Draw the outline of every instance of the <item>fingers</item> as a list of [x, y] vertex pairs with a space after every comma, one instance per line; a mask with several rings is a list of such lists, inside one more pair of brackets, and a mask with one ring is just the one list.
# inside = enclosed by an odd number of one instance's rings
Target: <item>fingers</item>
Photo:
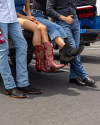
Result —
[[70, 15], [70, 19], [71, 17], [70, 22], [72, 24], [74, 22], [73, 15]]
[[35, 20], [35, 18], [30, 17], [30, 20]]
[[37, 19], [36, 19], [32, 22], [37, 23]]
[[29, 17], [31, 21], [34, 20], [35, 20], [37, 19], [33, 16], [31, 16]]
[[35, 20], [31, 20], [32, 22], [37, 23], [37, 19], [33, 19]]
[[37, 23], [37, 19], [33, 16], [26, 16], [26, 20], [27, 19], [35, 23]]
[[69, 24], [70, 26], [74, 21], [74, 19], [70, 18], [74, 15], [70, 15], [67, 17], [66, 18], [65, 22]]
[[73, 17], [73, 15], [68, 15], [71, 17]]

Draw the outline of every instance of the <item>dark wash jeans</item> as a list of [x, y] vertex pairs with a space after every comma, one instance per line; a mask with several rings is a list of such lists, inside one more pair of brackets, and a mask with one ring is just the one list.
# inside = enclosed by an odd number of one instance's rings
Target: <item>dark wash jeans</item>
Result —
[[[66, 42], [74, 48], [79, 48], [80, 38], [80, 24], [78, 18], [76, 18], [73, 23], [73, 24], [70, 25], [66, 23], [63, 21], [56, 21], [56, 23], [63, 27], [63, 28], [65, 31], [68, 37], [69, 38], [64, 41]], [[78, 75], [82, 80], [87, 76], [89, 75], [86, 73], [86, 72], [83, 68], [83, 66], [81, 62], [80, 61], [80, 55], [78, 55], [75, 61], [71, 64], [70, 65], [70, 80], [72, 78], [76, 78]]]

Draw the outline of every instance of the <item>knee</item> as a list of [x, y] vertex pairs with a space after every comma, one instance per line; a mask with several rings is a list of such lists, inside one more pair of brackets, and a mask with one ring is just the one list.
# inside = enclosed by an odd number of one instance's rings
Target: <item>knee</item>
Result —
[[41, 34], [41, 29], [38, 25], [33, 32], [35, 34]]
[[28, 46], [27, 41], [23, 38], [24, 39], [20, 40], [21, 46], [19, 45], [15, 48], [17, 48], [22, 51], [25, 52], [27, 52]]
[[42, 31], [46, 31], [47, 33], [47, 27], [45, 25], [41, 25], [41, 29]]
[[26, 56], [28, 48], [27, 43], [25, 44], [27, 45], [23, 44], [25, 45], [17, 49], [20, 50], [20, 53], [24, 53]]

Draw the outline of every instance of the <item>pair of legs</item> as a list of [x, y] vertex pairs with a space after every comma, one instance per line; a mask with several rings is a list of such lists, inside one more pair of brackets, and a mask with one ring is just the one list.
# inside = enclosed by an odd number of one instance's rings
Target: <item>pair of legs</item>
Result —
[[[20, 18], [18, 18], [18, 20], [22, 28], [29, 31], [33, 32], [34, 36], [32, 42], [34, 47], [34, 45], [40, 45], [44, 42], [48, 42], [49, 40], [47, 32], [47, 27], [41, 23], [39, 22], [38, 21], [36, 25], [34, 22], [33, 22], [26, 19]], [[63, 48], [63, 47], [65, 44], [64, 39], [59, 36], [55, 37], [57, 38], [54, 38], [55, 43], [58, 45], [59, 49]], [[50, 32], [52, 32], [55, 30], [51, 28], [49, 29], [53, 31]], [[67, 37], [67, 35], [64, 36]]]
[[[10, 24], [5, 23], [1, 23], [0, 21], [0, 28], [4, 37], [5, 41], [4, 43], [0, 44], [0, 69], [1, 75], [3, 79], [4, 83], [6, 89], [11, 89], [15, 87], [16, 87], [13, 77], [11, 73], [11, 71], [10, 67], [8, 63], [8, 58], [7, 56], [9, 52], [8, 38], [8, 34], [10, 36], [13, 41], [14, 44], [16, 48], [16, 75], [17, 87], [24, 87], [29, 85], [28, 79], [27, 64], [27, 57], [26, 59], [27, 53], [27, 43], [24, 38], [22, 32], [20, 25], [18, 22], [14, 23], [8, 23]], [[20, 45], [21, 43], [21, 47]]]
[[[68, 39], [64, 41], [66, 42], [71, 46], [74, 48], [79, 48], [80, 38], [80, 24], [78, 19], [77, 17], [72, 25], [68, 25], [68, 24], [62, 21], [57, 21], [56, 20], [57, 24], [61, 25], [68, 36]], [[82, 80], [88, 75], [84, 69], [83, 70], [83, 66], [80, 61], [80, 55], [78, 55], [75, 61], [71, 64], [70, 65], [70, 79], [75, 78], [79, 76]]]
[[38, 45], [40, 45], [44, 42], [49, 42], [48, 33], [47, 35], [47, 30], [46, 26], [42, 24], [39, 22], [37, 22], [37, 24], [29, 20], [22, 18], [18, 18], [18, 20], [22, 28], [29, 31], [33, 32], [33, 37], [32, 42], [33, 46]]
[[[92, 86], [94, 83], [95, 85], [95, 82], [92, 78], [91, 79], [83, 68], [83, 66], [81, 62], [80, 61], [80, 55], [78, 55], [75, 61], [71, 64], [70, 65], [70, 83], [74, 83], [78, 85], [85, 86], [85, 85]], [[66, 42], [71, 46], [74, 48], [79, 48], [80, 38], [80, 24], [78, 18], [76, 18], [73, 23], [74, 24], [69, 25], [66, 23], [62, 21], [56, 21], [57, 23], [58, 24], [62, 26], [68, 36], [68, 39], [64, 41]]]
[[[64, 64], [59, 64], [59, 65], [54, 62], [53, 55], [53, 49], [50, 43], [49, 42], [48, 33], [47, 35], [47, 30], [46, 26], [45, 26], [39, 22], [37, 20], [37, 23], [35, 23], [29, 20], [22, 18], [18, 18], [18, 20], [22, 28], [29, 31], [33, 32], [33, 37], [32, 41], [35, 53], [36, 59], [36, 66], [35, 66], [37, 71], [42, 71], [48, 73], [53, 72], [57, 69], [64, 67]], [[42, 45], [43, 43], [43, 47]], [[48, 70], [50, 71], [47, 71]]]

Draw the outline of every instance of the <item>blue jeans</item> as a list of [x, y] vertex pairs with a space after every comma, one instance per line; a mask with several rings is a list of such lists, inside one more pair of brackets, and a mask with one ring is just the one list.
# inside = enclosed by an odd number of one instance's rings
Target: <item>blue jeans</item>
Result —
[[51, 40], [54, 40], [55, 38], [60, 36], [62, 38], [67, 38], [67, 36], [65, 32], [62, 27], [53, 22], [47, 19], [49, 18], [45, 15], [40, 14], [42, 13], [32, 12], [34, 11], [31, 12], [33, 16], [35, 16], [36, 19], [47, 27], [47, 31]]
[[[73, 23], [73, 24], [70, 25], [62, 21], [56, 21], [56, 23], [63, 27], [63, 28], [65, 31], [68, 37], [69, 38], [64, 41], [66, 42], [74, 48], [79, 48], [80, 38], [80, 24], [78, 18], [76, 18]], [[83, 66], [80, 61], [80, 55], [78, 55], [75, 61], [71, 64], [70, 65], [70, 80], [72, 78], [76, 78], [78, 76], [83, 80], [88, 74], [86, 72], [83, 68]]]
[[14, 45], [16, 48], [16, 76], [17, 86], [20, 87], [24, 87], [29, 85], [28, 79], [27, 64], [27, 43], [23, 36], [21, 28], [19, 23], [18, 22], [14, 23], [1, 23], [0, 21], [0, 28], [5, 39], [5, 42], [1, 44], [0, 45], [0, 72], [3, 79], [4, 83], [6, 89], [11, 89], [15, 87], [16, 87], [16, 85], [14, 81], [14, 79], [11, 73], [11, 70], [9, 65], [7, 56], [9, 52], [8, 38], [8, 34], [13, 41]]

